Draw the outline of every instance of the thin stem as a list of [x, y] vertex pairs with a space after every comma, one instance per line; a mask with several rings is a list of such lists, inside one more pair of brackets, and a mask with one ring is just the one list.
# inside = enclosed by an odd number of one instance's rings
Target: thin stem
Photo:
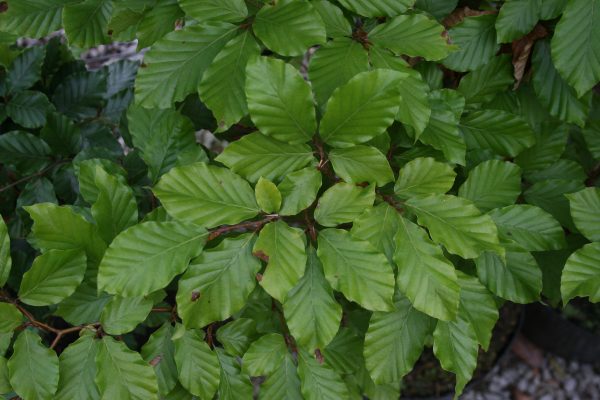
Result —
[[234, 231], [259, 231], [262, 227], [268, 223], [279, 219], [281, 217], [278, 215], [267, 215], [264, 219], [257, 221], [249, 221], [234, 225], [223, 226], [216, 229], [210, 232], [208, 239], [209, 241], [219, 237], [224, 234]]
[[62, 161], [54, 163], [35, 173], [22, 178], [4, 187], [0, 188], [0, 193], [8, 190], [20, 184], [28, 181], [34, 178], [42, 176], [52, 169], [58, 166], [69, 162], [71, 160], [62, 160]]

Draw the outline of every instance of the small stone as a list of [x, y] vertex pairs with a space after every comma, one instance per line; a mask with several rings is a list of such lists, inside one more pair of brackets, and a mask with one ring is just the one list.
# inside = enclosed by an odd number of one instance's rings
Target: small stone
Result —
[[577, 383], [575, 379], [571, 378], [564, 380], [563, 386], [565, 390], [567, 393], [571, 393], [574, 392], [577, 386]]

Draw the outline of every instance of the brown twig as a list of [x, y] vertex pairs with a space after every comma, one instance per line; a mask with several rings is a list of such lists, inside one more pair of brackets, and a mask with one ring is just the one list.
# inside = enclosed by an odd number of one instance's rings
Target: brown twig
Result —
[[58, 166], [67, 163], [71, 160], [62, 160], [62, 161], [54, 163], [35, 173], [22, 178], [5, 186], [0, 189], [0, 193], [8, 190], [20, 184], [28, 181], [37, 177], [43, 176], [45, 174], [49, 171]]
[[400, 213], [404, 213], [404, 208], [403, 208], [401, 203], [392, 196], [390, 195], [382, 194], [378, 193], [378, 194], [381, 198], [382, 199], [389, 204]]
[[262, 227], [268, 223], [279, 219], [281, 217], [278, 215], [267, 215], [264, 219], [256, 221], [251, 221], [240, 223], [241, 224], [223, 226], [211, 231], [208, 237], [208, 241], [213, 240], [224, 234], [234, 231], [259, 231]]

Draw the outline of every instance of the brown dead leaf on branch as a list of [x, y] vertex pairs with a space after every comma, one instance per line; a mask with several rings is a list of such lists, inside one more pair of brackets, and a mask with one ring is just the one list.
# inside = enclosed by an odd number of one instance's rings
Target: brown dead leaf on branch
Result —
[[526, 67], [534, 44], [536, 41], [547, 36], [549, 31], [543, 26], [538, 23], [530, 33], [520, 39], [513, 41], [512, 46], [512, 50], [513, 56], [512, 61], [514, 69], [514, 77], [516, 81], [514, 87], [515, 91], [519, 86], [525, 74]]
[[479, 16], [483, 15], [496, 14], [498, 11], [489, 11], [474, 10], [468, 7], [464, 7], [456, 10], [446, 17], [442, 22], [447, 29], [453, 27], [461, 22], [467, 17]]

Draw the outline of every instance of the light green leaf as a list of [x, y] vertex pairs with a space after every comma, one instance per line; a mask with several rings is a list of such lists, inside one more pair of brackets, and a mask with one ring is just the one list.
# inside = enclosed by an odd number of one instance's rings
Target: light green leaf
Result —
[[[265, 57], [258, 57], [249, 62], [247, 69], [246, 93], [250, 115], [257, 128], [263, 133], [276, 139], [290, 143], [302, 143], [311, 140], [316, 130], [316, 119], [310, 87], [295, 68], [281, 60]], [[291, 40], [287, 36], [285, 40]]]
[[9, 378], [9, 374], [7, 364], [7, 360], [4, 356], [0, 356], [0, 393], [8, 393], [12, 392], [12, 388], [10, 385]]
[[492, 331], [499, 317], [498, 308], [495, 297], [481, 284], [477, 278], [458, 271], [458, 280], [460, 287], [460, 301], [459, 310], [460, 318], [464, 318], [471, 326], [476, 335], [478, 343], [487, 351], [492, 337]]
[[561, 278], [561, 293], [564, 304], [567, 304], [573, 297], [589, 297], [590, 301], [595, 303], [600, 301], [600, 286], [599, 273], [598, 269], [600, 265], [600, 243], [589, 243], [573, 253], [568, 259], [563, 270]]
[[50, 250], [39, 256], [35, 259], [30, 269], [24, 273], [19, 292], [19, 299], [24, 303], [35, 306], [44, 306], [58, 303], [73, 294], [83, 280], [86, 269], [86, 259], [85, 254], [82, 250], [74, 249], [69, 250]]
[[345, 37], [338, 37], [333, 40], [328, 42], [319, 48], [311, 59], [308, 72], [317, 103], [321, 106], [325, 105], [328, 100], [335, 89], [345, 84], [356, 75], [369, 70], [369, 55], [360, 43], [349, 38]]
[[536, 43], [532, 58], [533, 78], [533, 86], [537, 96], [540, 101], [546, 108], [550, 114], [566, 122], [574, 123], [580, 126], [584, 126], [589, 112], [589, 99], [586, 95], [583, 99], [579, 99], [576, 92], [561, 76], [553, 64], [551, 54], [550, 43], [545, 40]]
[[542, 273], [535, 260], [530, 253], [522, 250], [513, 245], [506, 253], [506, 259], [504, 262], [497, 254], [489, 252], [483, 253], [476, 261], [477, 272], [480, 280], [491, 292], [502, 298], [516, 303], [525, 304], [538, 300], [542, 289]]
[[297, 1], [283, 0], [271, 5], [264, 5], [256, 15], [253, 25], [254, 34], [271, 50], [284, 56], [300, 56], [312, 46], [325, 43], [326, 39], [325, 26], [319, 14], [308, 1], [302, 0]]
[[289, 144], [272, 138], [257, 132], [245, 136], [229, 145], [216, 159], [244, 178], [251, 182], [256, 182], [261, 176], [271, 180], [278, 181], [286, 178], [293, 172], [305, 166], [314, 160], [312, 149], [307, 144]]
[[0, 316], [3, 318], [0, 318], [0, 333], [9, 333], [14, 331], [18, 327], [22, 324], [23, 318], [21, 313], [15, 305], [8, 303], [0, 302]]
[[385, 155], [375, 148], [370, 146], [357, 145], [353, 147], [342, 149], [334, 149], [328, 153], [329, 158], [332, 163], [335, 173], [348, 183], [375, 182], [378, 186], [382, 186], [394, 180], [393, 172]]
[[207, 22], [188, 26], [184, 29], [169, 33], [153, 45], [151, 50], [145, 55], [144, 62], [147, 66], [140, 69], [136, 80], [135, 91], [136, 103], [144, 107], [170, 108], [174, 102], [183, 100], [187, 95], [196, 91], [204, 73], [211, 64], [213, 60], [225, 45], [235, 34], [239, 27], [223, 22]]
[[39, 128], [46, 124], [46, 115], [53, 107], [44, 93], [36, 91], [20, 91], [6, 102], [6, 114], [16, 123], [26, 128]]
[[[154, 3], [151, 0], [149, 4], [153, 7], [145, 7], [141, 20], [137, 26], [138, 49], [149, 47], [168, 33], [173, 31], [178, 19], [183, 19], [184, 14], [178, 4], [177, 0], [165, 0]], [[131, 28], [135, 23], [125, 22], [125, 28]], [[111, 25], [115, 19], [114, 14], [109, 25], [110, 30]], [[144, 5], [149, 3], [145, 0], [141, 0]], [[131, 2], [123, 2], [129, 5]], [[114, 31], [113, 33], [113, 41], [114, 39]]]
[[352, 32], [352, 27], [344, 15], [340, 8], [326, 0], [312, 0], [311, 3], [313, 7], [319, 14], [325, 25], [327, 36], [333, 38], [347, 36], [351, 36]]
[[394, 260], [398, 267], [397, 284], [401, 292], [407, 296], [416, 309], [435, 318], [447, 321], [455, 319], [459, 302], [459, 289], [455, 268], [445, 257], [441, 248], [430, 240], [425, 230], [404, 218], [400, 218], [399, 228], [394, 238], [396, 246]]
[[[248, 114], [248, 108], [245, 91], [246, 79], [246, 66], [251, 58], [260, 54], [260, 48], [248, 30], [227, 43], [215, 58], [204, 74], [198, 90], [201, 99], [213, 113], [217, 121], [219, 130], [226, 130], [232, 125], [239, 122], [241, 118]], [[245, 7], [244, 3], [240, 0], [241, 4]], [[213, 3], [222, 3], [217, 1]]]
[[158, 387], [156, 377], [151, 366], [144, 361], [138, 352], [131, 350], [122, 342], [117, 341], [109, 336], [104, 336], [101, 340], [96, 358], [97, 374], [95, 380], [100, 392], [102, 399], [119, 399], [142, 400], [158, 399]]
[[368, 209], [355, 220], [354, 220], [351, 232], [352, 236], [364, 240], [368, 241], [379, 251], [386, 255], [389, 262], [393, 265], [393, 257], [396, 246], [394, 241], [394, 237], [398, 229], [400, 222], [400, 214], [386, 202], [382, 202], [376, 206]]
[[354, 301], [367, 309], [375, 311], [390, 311], [393, 306], [392, 299], [394, 292], [394, 276], [392, 267], [385, 256], [376, 250], [369, 242], [353, 238], [347, 231], [335, 229], [326, 229], [319, 232], [317, 254], [323, 265], [326, 278], [334, 289], [343, 293], [349, 300]]
[[308, 253], [308, 261], [305, 274], [295, 287], [290, 291], [287, 299], [283, 304], [284, 315], [290, 332], [298, 344], [311, 353], [317, 349], [323, 350], [326, 345], [330, 343], [335, 336], [339, 328], [342, 316], [342, 311], [341, 307], [334, 297], [333, 292], [323, 273], [321, 264], [312, 246]]
[[458, 192], [459, 196], [471, 200], [480, 211], [485, 211], [514, 204], [521, 193], [521, 170], [517, 165], [512, 163], [498, 160], [485, 161], [478, 165], [470, 171], [467, 179], [461, 186]]
[[251, 344], [247, 352], [244, 354], [242, 364], [244, 372], [252, 376], [260, 376], [269, 375], [279, 368], [280, 364], [284, 359], [288, 353], [285, 341], [280, 334], [272, 333], [263, 336]]
[[600, 7], [600, 0], [573, 0], [568, 2], [560, 21], [556, 26], [555, 33], [552, 39], [552, 57], [555, 66], [561, 75], [576, 91], [579, 98], [587, 92], [600, 80], [600, 18], [598, 18]]
[[255, 200], [254, 192], [248, 183], [240, 177], [227, 169], [201, 163], [196, 163], [190, 165], [174, 168], [162, 178], [153, 190], [169, 214], [175, 218], [194, 223], [209, 228], [225, 224], [235, 224], [258, 215], [259, 210]]
[[59, 360], [60, 372], [60, 376], [56, 398], [67, 400], [79, 400], [83, 399], [94, 400], [99, 400], [100, 396], [98, 388], [95, 383], [96, 369], [95, 359], [99, 349], [99, 342], [93, 338], [93, 334], [84, 333], [79, 339], [68, 346], [61, 354]]
[[394, 310], [390, 312], [376, 312], [371, 316], [368, 329], [365, 336], [364, 355], [366, 366], [370, 376], [376, 384], [399, 382], [402, 377], [409, 373], [420, 356], [427, 339], [433, 331], [435, 324], [435, 320], [416, 310], [406, 298], [398, 296]]
[[104, 331], [112, 335], [120, 335], [133, 331], [137, 325], [144, 321], [152, 309], [153, 303], [152, 299], [141, 297], [127, 297], [113, 296], [102, 311], [100, 319]]
[[242, 20], [247, 16], [248, 12], [246, 5], [243, 0], [179, 0], [179, 4], [188, 16], [200, 22], [209, 21], [213, 21], [238, 22]]
[[70, 0], [19, 0], [17, 1], [11, 1], [7, 11], [0, 19], [0, 30], [4, 32], [10, 32], [20, 36], [35, 38], [45, 37], [52, 32], [60, 29], [61, 25], [61, 19], [63, 6], [71, 2]]
[[320, 124], [320, 134], [325, 142], [335, 147], [350, 147], [354, 144], [363, 143], [383, 133], [393, 122], [399, 106], [398, 82], [408, 75], [396, 71], [380, 69], [361, 73], [354, 77], [347, 83], [335, 90], [327, 104], [327, 110]]
[[180, 382], [189, 392], [203, 400], [208, 400], [212, 399], [217, 390], [220, 380], [220, 369], [219, 362], [216, 355], [203, 340], [203, 335], [194, 330], [186, 330], [180, 325], [173, 336], [173, 340], [175, 347], [175, 358]]
[[478, 347], [477, 336], [472, 326], [465, 320], [460, 317], [455, 321], [446, 322], [442, 321], [438, 322], [433, 334], [433, 350], [443, 369], [452, 372], [456, 375], [455, 395], [455, 399], [459, 397], [466, 385], [471, 378], [477, 365]]
[[0, 287], [4, 286], [9, 277], [12, 265], [12, 260], [10, 252], [10, 238], [8, 232], [7, 226], [2, 218], [0, 218]]
[[538, 21], [539, 17], [542, 0], [508, 0], [502, 6], [499, 11], [495, 25], [497, 32], [497, 39], [498, 43], [509, 43], [524, 36], [532, 30]]
[[401, 15], [375, 27], [369, 34], [369, 41], [377, 45], [388, 48], [396, 53], [415, 57], [419, 56], [431, 61], [435, 61], [443, 59], [455, 48], [449, 45], [443, 35], [444, 27], [434, 20], [429, 18], [422, 14], [413, 14], [411, 15]]
[[144, 296], [152, 292], [166, 287], [175, 276], [182, 273], [187, 267], [190, 259], [200, 253], [207, 238], [207, 233], [205, 229], [195, 225], [179, 221], [177, 222], [146, 222], [130, 228], [117, 236], [107, 251], [99, 267], [98, 280], [98, 287], [112, 294], [118, 294], [124, 297]]
[[197, 258], [193, 260], [187, 271], [180, 280], [176, 299], [179, 313], [184, 323], [188, 327], [200, 328], [212, 322], [226, 319], [241, 309], [245, 304], [249, 295], [256, 285], [256, 275], [261, 268], [260, 261], [252, 255], [252, 249], [254, 242], [254, 234], [244, 234], [234, 238], [227, 238], [217, 246], [205, 251]]
[[463, 72], [476, 69], [487, 63], [496, 53], [500, 47], [496, 43], [496, 31], [494, 26], [496, 19], [496, 15], [480, 15], [482, 16], [467, 17], [460, 23], [450, 29], [448, 33], [451, 42], [457, 46], [458, 50], [452, 53], [441, 62], [450, 69]]
[[287, 297], [288, 293], [296, 284], [304, 272], [307, 260], [306, 249], [306, 236], [300, 228], [292, 228], [282, 221], [275, 221], [264, 226], [259, 235], [258, 239], [254, 245], [253, 253], [259, 257], [268, 260], [268, 265], [259, 283], [268, 294], [283, 303]]
[[217, 340], [221, 343], [228, 354], [230, 354], [241, 357], [246, 351], [255, 337], [256, 333], [256, 323], [254, 320], [247, 318], [239, 318], [219, 327], [216, 334]]
[[168, 393], [176, 387], [178, 380], [178, 375], [174, 357], [175, 349], [172, 339], [174, 329], [170, 322], [165, 322], [161, 327], [152, 334], [141, 350], [141, 355], [145, 361], [153, 365], [155, 373], [157, 377], [159, 391], [162, 395]]
[[290, 354], [286, 354], [281, 364], [268, 378], [261, 386], [260, 395], [259, 393], [260, 399], [303, 400], [300, 387], [300, 382], [294, 362]]
[[267, 179], [260, 177], [255, 187], [255, 195], [257, 203], [260, 207], [265, 213], [273, 213], [279, 210], [281, 206], [282, 198], [281, 194], [274, 183]]
[[566, 195], [569, 201], [571, 213], [575, 224], [577, 228], [585, 237], [591, 241], [600, 241], [600, 189], [595, 187], [590, 187], [578, 192]]
[[470, 72], [461, 79], [457, 90], [464, 96], [467, 104], [472, 104], [485, 103], [491, 101], [498, 93], [505, 92], [514, 81], [513, 73], [514, 69], [509, 55], [502, 55], [497, 57], [493, 57], [488, 63]]
[[449, 191], [453, 186], [456, 174], [451, 166], [445, 163], [438, 162], [434, 159], [429, 157], [420, 157], [408, 162], [399, 172], [398, 179], [394, 187], [394, 192], [400, 199], [406, 199], [416, 196], [432, 194], [443, 194]]
[[19, 170], [32, 171], [41, 169], [49, 164], [51, 149], [45, 141], [30, 133], [23, 131], [12, 131], [0, 135], [0, 157], [3, 161], [3, 164], [11, 164], [16, 166]]
[[320, 172], [315, 168], [310, 167], [285, 175], [283, 181], [277, 186], [282, 195], [282, 205], [279, 214], [284, 216], [297, 214], [301, 211], [307, 208], [316, 200], [317, 194], [322, 184], [322, 177]]
[[374, 0], [370, 1], [358, 0], [340, 0], [340, 4], [349, 10], [366, 17], [394, 17], [403, 13], [413, 6], [416, 0]]
[[462, 118], [460, 124], [463, 133], [467, 144], [470, 148], [479, 149], [490, 149], [500, 155], [512, 157], [517, 155], [525, 149], [535, 144], [535, 135], [527, 123], [519, 116], [498, 110], [482, 110], [470, 113]]
[[348, 390], [341, 376], [327, 365], [319, 363], [305, 351], [301, 350], [298, 354], [298, 373], [301, 383], [301, 390], [303, 398], [309, 400], [332, 400], [345, 399], [349, 398]]
[[217, 348], [216, 351], [220, 366], [220, 383], [218, 393], [219, 399], [226, 400], [251, 399], [253, 396], [253, 387], [248, 376], [241, 374], [238, 360], [228, 355], [221, 349]]
[[491, 218], [487, 215], [482, 215], [478, 209], [468, 200], [449, 195], [432, 195], [427, 197], [411, 198], [405, 204], [417, 215], [419, 223], [427, 227], [431, 236], [434, 241], [443, 245], [450, 253], [458, 255], [464, 258], [475, 258], [488, 249], [503, 254], [503, 249], [499, 244], [496, 226]]
[[[11, 64], [6, 74], [6, 86], [9, 93], [13, 93], [28, 89], [41, 79], [42, 67], [46, 54], [46, 48], [41, 46], [34, 46], [22, 52]], [[11, 3], [11, 10], [13, 6]]]
[[351, 222], [355, 219], [366, 209], [373, 205], [375, 198], [375, 189], [374, 185], [364, 188], [348, 183], [338, 183], [326, 190], [320, 198], [314, 213], [315, 220], [321, 225], [329, 227], [333, 227], [343, 223]]
[[14, 344], [13, 354], [8, 362], [9, 379], [11, 385], [14, 390], [21, 398], [29, 400], [50, 400], [55, 398], [54, 395], [57, 390], [59, 379], [59, 363], [58, 358], [54, 351], [48, 348], [42, 344], [40, 336], [30, 330], [24, 330], [17, 338]]
[[110, 300], [111, 296], [103, 292], [98, 294], [97, 281], [96, 277], [97, 273], [97, 268], [88, 268], [83, 282], [77, 289], [74, 294], [61, 302], [54, 314], [61, 317], [73, 325], [79, 325], [97, 322], [106, 303]]
[[63, 12], [63, 24], [69, 44], [81, 48], [86, 48], [93, 47], [99, 44], [106, 43], [110, 41], [107, 31], [108, 23], [112, 13], [112, 2], [107, 0], [86, 0], [81, 3], [71, 4], [66, 6]]

